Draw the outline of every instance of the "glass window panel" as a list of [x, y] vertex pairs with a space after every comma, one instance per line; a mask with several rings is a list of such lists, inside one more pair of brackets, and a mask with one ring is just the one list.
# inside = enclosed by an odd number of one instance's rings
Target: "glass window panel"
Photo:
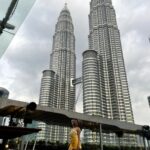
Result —
[[[11, 24], [15, 26], [15, 28], [16, 29], [12, 30], [5, 29], [1, 35], [0, 33], [0, 59], [1, 57], [7, 48], [11, 41], [14, 36], [22, 23], [36, 0], [18, 0], [18, 2], [17, 7], [16, 7], [14, 12], [13, 15], [12, 15], [7, 23]], [[8, 9], [8, 8], [13, 0], [0, 0], [0, 21], [2, 21], [5, 16]], [[8, 33], [9, 32], [11, 33]]]

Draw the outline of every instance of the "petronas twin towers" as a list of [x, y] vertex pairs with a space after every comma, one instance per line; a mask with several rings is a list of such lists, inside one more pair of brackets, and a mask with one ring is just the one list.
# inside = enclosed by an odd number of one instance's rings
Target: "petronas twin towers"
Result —
[[[52, 52], [50, 56], [50, 70], [44, 70], [43, 75], [41, 87], [39, 104], [43, 106], [47, 106], [55, 108], [68, 110], [70, 111], [74, 111], [75, 99], [75, 86], [73, 86], [72, 82], [75, 78], [76, 59], [75, 52], [75, 42], [74, 29], [71, 16], [66, 4], [64, 8], [61, 12], [56, 25], [54, 37], [53, 35], [53, 43]], [[43, 129], [41, 133], [39, 134], [38, 139], [47, 140], [53, 142], [59, 141], [62, 142], [66, 142], [69, 129], [57, 126], [51, 126], [47, 125], [44, 123], [39, 123], [38, 126]]]
[[[83, 109], [85, 114], [92, 115], [97, 115], [101, 117], [133, 123], [134, 122], [128, 86], [122, 51], [120, 36], [116, 20], [115, 10], [113, 8], [111, 0], [91, 0], [90, 6], [89, 23], [89, 50], [84, 51], [83, 56], [82, 78], [83, 90]], [[76, 77], [76, 67], [75, 44], [74, 28], [70, 14], [66, 4], [64, 8], [61, 12], [56, 25], [55, 33], [53, 37], [53, 43], [52, 52], [50, 58], [50, 70], [43, 71], [43, 75], [42, 80], [41, 87], [39, 104], [45, 106], [53, 107], [54, 108], [65, 109], [71, 111], [75, 111], [75, 85], [72, 84], [72, 82]], [[39, 140], [47, 140], [53, 142], [59, 141], [62, 142], [66, 142], [69, 129], [56, 126], [47, 125], [44, 123], [39, 123], [38, 125], [42, 130], [38, 137]], [[95, 143], [99, 142], [98, 133], [90, 132], [92, 131], [85, 130], [84, 135], [84, 141], [90, 143]], [[111, 134], [108, 135], [104, 134], [104, 139], [105, 143], [115, 143], [115, 135]], [[130, 138], [135, 139], [129, 135], [124, 138], [124, 144], [128, 143]], [[132, 140], [132, 144], [134, 144], [136, 140]]]

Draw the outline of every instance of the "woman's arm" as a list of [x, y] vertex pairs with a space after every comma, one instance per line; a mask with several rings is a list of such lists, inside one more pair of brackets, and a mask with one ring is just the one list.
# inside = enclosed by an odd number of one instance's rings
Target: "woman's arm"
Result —
[[79, 127], [77, 129], [78, 141], [78, 150], [82, 149], [81, 148], [80, 137], [80, 135], [81, 131]]

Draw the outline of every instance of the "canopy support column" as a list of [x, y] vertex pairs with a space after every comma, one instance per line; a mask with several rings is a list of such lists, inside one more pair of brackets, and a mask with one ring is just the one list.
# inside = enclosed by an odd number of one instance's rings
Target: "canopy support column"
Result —
[[100, 141], [100, 150], [103, 150], [103, 144], [102, 131], [102, 125], [100, 123], [100, 129], [99, 127], [100, 131], [99, 129]]

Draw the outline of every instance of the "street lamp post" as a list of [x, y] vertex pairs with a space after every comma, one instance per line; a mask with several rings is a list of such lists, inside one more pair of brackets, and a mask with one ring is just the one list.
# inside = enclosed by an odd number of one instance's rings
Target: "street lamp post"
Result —
[[15, 26], [8, 23], [7, 23], [11, 16], [14, 12], [16, 8], [17, 4], [19, 0], [12, 0], [12, 1], [9, 7], [8, 8], [7, 13], [6, 11], [6, 15], [1, 22], [1, 19], [0, 22], [0, 34], [2, 34], [2, 33], [5, 28], [13, 30], [15, 27]]
[[100, 123], [99, 135], [100, 133], [100, 150], [103, 150], [103, 143], [102, 130], [102, 125]]

